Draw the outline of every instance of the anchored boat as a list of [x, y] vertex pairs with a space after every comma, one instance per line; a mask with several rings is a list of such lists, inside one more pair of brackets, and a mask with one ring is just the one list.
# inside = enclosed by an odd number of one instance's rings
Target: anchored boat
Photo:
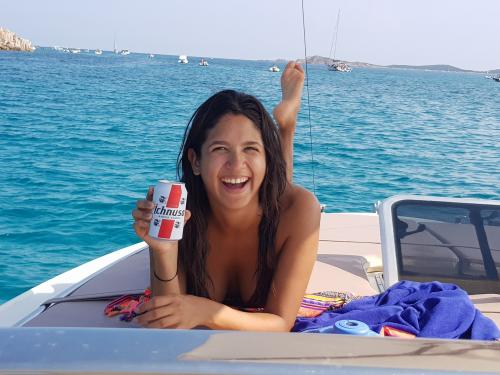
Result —
[[[337, 15], [336, 26], [330, 49], [329, 58], [330, 62], [326, 64], [329, 71], [344, 72], [349, 72], [353, 69], [349, 65], [344, 62], [335, 59], [337, 46], [338, 34], [340, 18], [340, 8]], [[333, 59], [331, 58], [332, 52], [333, 48]]]

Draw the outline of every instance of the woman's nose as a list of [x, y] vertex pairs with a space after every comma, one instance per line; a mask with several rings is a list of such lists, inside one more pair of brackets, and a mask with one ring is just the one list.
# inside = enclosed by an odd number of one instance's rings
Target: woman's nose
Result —
[[231, 152], [227, 161], [228, 166], [232, 167], [233, 168], [237, 168], [244, 164], [244, 157], [240, 152], [234, 151], [232, 152]]

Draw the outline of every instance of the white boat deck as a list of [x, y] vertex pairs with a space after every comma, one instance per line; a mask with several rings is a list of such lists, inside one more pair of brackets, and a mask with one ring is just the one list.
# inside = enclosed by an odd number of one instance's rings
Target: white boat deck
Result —
[[[19, 317], [36, 317], [23, 321], [23, 326], [101, 327], [134, 327], [134, 323], [126, 323], [105, 317], [103, 311], [111, 296], [117, 296], [132, 293], [141, 293], [149, 284], [149, 255], [145, 244], [141, 243], [107, 255], [67, 272], [28, 291], [0, 307], [0, 326], [19, 325]], [[318, 255], [307, 290], [308, 293], [323, 291], [345, 291], [364, 296], [377, 294], [382, 290], [380, 279], [383, 273], [378, 216], [374, 214], [357, 214], [327, 213], [322, 215]], [[488, 294], [471, 296], [477, 307], [500, 326], [500, 295]], [[102, 296], [103, 300], [81, 301], [64, 301], [54, 304], [40, 315], [40, 304], [52, 298], [79, 299]]]
[[322, 214], [321, 223], [318, 256], [307, 290], [309, 292], [314, 292], [331, 290], [338, 291], [348, 291], [360, 295], [372, 295], [379, 292], [374, 280], [370, 280], [369, 275], [382, 271], [382, 257], [380, 241], [378, 218], [376, 214]]
[[[48, 372], [75, 373], [75, 364], [84, 356], [86, 370], [98, 373], [116, 372], [131, 373], [220, 373], [257, 374], [330, 373], [334, 371], [340, 373], [442, 373], [460, 369], [461, 373], [498, 372], [498, 356], [500, 344], [480, 341], [424, 339], [409, 340], [394, 338], [387, 340], [378, 338], [339, 335], [237, 332], [198, 330], [157, 330], [115, 329], [138, 327], [134, 322], [128, 323], [104, 316], [103, 311], [112, 294], [140, 293], [149, 283], [149, 258], [147, 248], [143, 242], [102, 257], [59, 276], [0, 306], [0, 325], [6, 326], [9, 312], [15, 312], [18, 317], [33, 314], [39, 306], [27, 303], [35, 296], [37, 300], [59, 297], [65, 300], [54, 304], [44, 312], [21, 324], [24, 328], [0, 328], [0, 337], [5, 341], [0, 354], [0, 374], [17, 372], [44, 373]], [[318, 256], [308, 288], [309, 292], [331, 290], [352, 292], [362, 295], [378, 294], [377, 285], [373, 283], [374, 275], [381, 275], [382, 259], [377, 215], [371, 214], [323, 214]], [[500, 324], [500, 295], [479, 295], [470, 297], [481, 311]], [[79, 298], [95, 297], [99, 295], [108, 295], [107, 299], [78, 301]], [[30, 360], [28, 365], [25, 360], [27, 352]]]

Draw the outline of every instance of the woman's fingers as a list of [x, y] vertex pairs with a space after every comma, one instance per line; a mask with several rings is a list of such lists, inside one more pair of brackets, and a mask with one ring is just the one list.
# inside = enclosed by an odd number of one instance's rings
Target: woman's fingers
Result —
[[134, 230], [137, 236], [144, 241], [146, 236], [148, 232], [149, 225], [147, 225], [144, 223], [139, 222], [135, 221], [133, 225]]
[[148, 301], [143, 303], [139, 305], [136, 309], [138, 314], [143, 314], [151, 310], [168, 305], [170, 301], [168, 296], [156, 296], [158, 297], [154, 297]]
[[149, 210], [149, 211], [153, 210], [154, 206], [154, 203], [151, 201], [143, 199], [144, 200], [138, 200], [136, 204], [137, 208], [145, 210]]
[[153, 198], [154, 188], [155, 187], [151, 186], [148, 189], [148, 190], [146, 198], [148, 201], [152, 201]]
[[138, 306], [136, 313], [141, 314], [136, 318], [139, 324], [152, 328], [160, 328], [172, 326], [172, 322], [169, 323], [168, 320], [176, 311], [175, 296], [159, 296]]
[[174, 309], [170, 306], [165, 306], [167, 307], [158, 308], [138, 316], [137, 319], [138, 323], [142, 325], [147, 326], [151, 325], [171, 316], [175, 313]]
[[188, 221], [191, 217], [191, 212], [189, 210], [185, 210], [184, 222], [187, 223]]
[[152, 186], [150, 186], [145, 199], [138, 200], [136, 203], [136, 208], [132, 212], [132, 217], [134, 218], [134, 222], [133, 226], [136, 233], [140, 238], [147, 241], [147, 235], [149, 230], [149, 226], [152, 219], [152, 212], [154, 208], [154, 204], [152, 200], [154, 189]]
[[149, 229], [149, 223], [144, 221], [137, 221], [135, 222], [134, 222], [133, 226], [137, 233], [143, 233], [145, 234]]
[[132, 211], [132, 215], [135, 220], [138, 220], [151, 221], [152, 217], [152, 212], [147, 210], [135, 209]]

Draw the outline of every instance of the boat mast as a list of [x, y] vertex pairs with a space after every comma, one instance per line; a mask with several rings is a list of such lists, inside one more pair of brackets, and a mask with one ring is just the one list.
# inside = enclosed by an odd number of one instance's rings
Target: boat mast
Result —
[[337, 44], [337, 39], [339, 26], [340, 14], [340, 10], [341, 12], [340, 8], [338, 11], [336, 25], [335, 32], [333, 36], [331, 46], [330, 48], [329, 59], [331, 59], [332, 52], [332, 48], [334, 50], [333, 57], [333, 61], [335, 61], [336, 52]]

